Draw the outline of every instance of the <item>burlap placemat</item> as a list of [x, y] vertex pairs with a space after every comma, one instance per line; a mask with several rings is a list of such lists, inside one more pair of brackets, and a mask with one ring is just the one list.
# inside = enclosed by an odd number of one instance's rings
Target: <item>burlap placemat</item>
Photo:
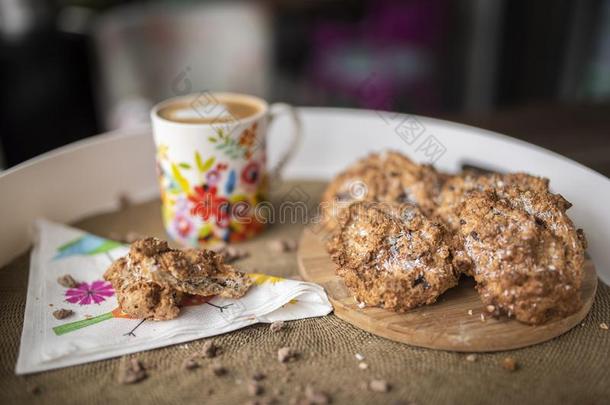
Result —
[[[600, 283], [592, 310], [582, 325], [551, 341], [535, 346], [506, 353], [479, 354], [475, 362], [468, 362], [464, 354], [422, 349], [386, 340], [357, 329], [334, 316], [291, 322], [282, 332], [270, 333], [268, 325], [258, 325], [214, 338], [224, 352], [218, 359], [229, 373], [216, 377], [207, 366], [187, 372], [180, 367], [184, 359], [202, 348], [203, 340], [136, 354], [149, 371], [149, 377], [137, 385], [118, 385], [115, 378], [120, 359], [114, 359], [21, 377], [15, 376], [14, 370], [23, 320], [27, 283], [28, 255], [24, 255], [0, 270], [0, 304], [2, 312], [0, 395], [0, 403], [56, 403], [60, 404], [165, 403], [239, 404], [255, 398], [247, 390], [249, 378], [259, 371], [268, 376], [261, 383], [265, 391], [260, 400], [275, 399], [277, 404], [296, 403], [304, 397], [304, 387], [308, 384], [328, 394], [333, 403], [369, 404], [374, 403], [407, 403], [411, 401], [420, 404], [449, 403], [461, 404], [546, 403], [608, 403], [610, 396], [610, 331], [599, 328], [602, 322], [610, 323], [610, 288]], [[157, 201], [79, 221], [75, 226], [104, 236], [131, 231], [164, 237]], [[290, 277], [298, 272], [295, 253], [274, 254], [267, 247], [267, 243], [276, 238], [299, 237], [303, 224], [274, 225], [260, 237], [242, 246], [251, 252], [251, 257], [238, 264], [245, 269]], [[322, 190], [323, 184], [302, 182], [284, 185], [273, 197], [276, 202], [283, 199], [294, 201], [308, 198], [310, 208], [315, 205]], [[300, 360], [282, 365], [277, 360], [277, 349], [283, 346], [291, 346], [301, 353]], [[391, 386], [389, 393], [374, 392], [363, 387], [373, 379], [385, 379]], [[505, 371], [499, 364], [508, 354], [519, 362], [519, 370], [512, 372]], [[359, 369], [355, 353], [363, 354], [369, 369]]]

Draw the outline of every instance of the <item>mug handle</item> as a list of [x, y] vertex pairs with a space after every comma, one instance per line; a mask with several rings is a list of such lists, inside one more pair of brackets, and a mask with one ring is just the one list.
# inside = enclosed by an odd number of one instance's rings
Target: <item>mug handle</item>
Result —
[[275, 119], [280, 115], [285, 113], [289, 114], [293, 124], [292, 139], [288, 148], [281, 157], [273, 169], [270, 170], [270, 175], [273, 180], [277, 180], [281, 178], [281, 173], [286, 165], [293, 157], [302, 140], [302, 125], [300, 117], [295, 108], [288, 104], [284, 103], [275, 103], [270, 106], [269, 120], [268, 123], [269, 127]]

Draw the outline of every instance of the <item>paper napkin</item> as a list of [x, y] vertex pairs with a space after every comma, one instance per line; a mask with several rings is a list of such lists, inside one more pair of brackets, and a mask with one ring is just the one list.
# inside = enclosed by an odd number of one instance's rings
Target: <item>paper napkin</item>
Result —
[[[127, 318], [119, 309], [112, 286], [102, 278], [110, 263], [128, 252], [128, 246], [72, 228], [40, 219], [35, 225], [35, 244], [32, 252], [24, 324], [16, 370], [18, 375], [90, 362], [230, 332], [260, 322], [270, 322], [322, 316], [331, 312], [332, 308], [323, 289], [316, 284], [260, 274], [248, 274], [255, 282], [246, 295], [240, 299], [206, 298], [196, 297], [186, 301], [178, 317], [168, 321], [156, 321]], [[79, 284], [73, 288], [62, 287], [56, 280], [63, 275], [71, 275]], [[74, 314], [62, 320], [54, 319], [52, 312], [62, 308], [73, 310]]]

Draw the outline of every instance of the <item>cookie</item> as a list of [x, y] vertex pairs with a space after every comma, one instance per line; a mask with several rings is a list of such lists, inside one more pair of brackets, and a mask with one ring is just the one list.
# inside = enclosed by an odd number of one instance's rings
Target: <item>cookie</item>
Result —
[[447, 176], [435, 200], [435, 209], [434, 213], [446, 226], [452, 230], [457, 230], [459, 227], [459, 219], [457, 215], [457, 210], [460, 205], [467, 198], [468, 194], [474, 191], [479, 191], [494, 190], [501, 195], [504, 189], [517, 186], [522, 189], [549, 194], [549, 179], [534, 176], [524, 173], [512, 173], [508, 174], [490, 173], [483, 174], [479, 172], [467, 171], [461, 174], [453, 176]]
[[351, 203], [357, 201], [412, 203], [417, 204], [426, 215], [435, 212], [435, 199], [446, 176], [438, 172], [430, 165], [419, 165], [397, 151], [388, 152], [371, 154], [352, 165], [333, 179], [323, 194], [321, 205], [321, 214], [322, 222], [326, 228], [331, 229], [339, 224], [340, 218]]
[[338, 229], [329, 242], [327, 247], [333, 261], [337, 266], [336, 272], [344, 280], [347, 287], [358, 301], [370, 306], [377, 306], [396, 311], [405, 311], [418, 306], [435, 302], [439, 295], [457, 284], [459, 274], [452, 262], [452, 236], [441, 224], [429, 220], [418, 207], [412, 204], [364, 202], [351, 203], [342, 217]]
[[104, 277], [113, 284], [122, 310], [132, 316], [140, 318], [171, 319], [177, 316], [182, 298], [185, 294], [205, 296], [219, 296], [227, 298], [238, 298], [244, 295], [252, 284], [251, 279], [231, 266], [224, 263], [222, 255], [208, 250], [179, 250], [169, 248], [166, 242], [153, 237], [133, 242], [126, 258], [119, 259], [108, 269]]
[[517, 183], [491, 190], [471, 191], [457, 208], [458, 228], [466, 252], [473, 262], [473, 273], [481, 299], [491, 312], [513, 316], [519, 321], [530, 324], [541, 324], [553, 319], [565, 317], [575, 312], [581, 307], [580, 292], [583, 277], [584, 255], [586, 244], [583, 232], [576, 229], [566, 213], [570, 205], [563, 197], [544, 190], [543, 183], [534, 182], [534, 186], [527, 183]]

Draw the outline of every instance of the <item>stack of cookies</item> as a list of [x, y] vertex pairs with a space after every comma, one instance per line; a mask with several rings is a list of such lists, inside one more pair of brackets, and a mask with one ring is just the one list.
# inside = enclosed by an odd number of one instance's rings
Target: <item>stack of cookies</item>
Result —
[[474, 277], [480, 297], [488, 310], [497, 316], [505, 315], [529, 324], [540, 324], [575, 313], [581, 306], [580, 296], [586, 243], [582, 230], [576, 228], [565, 212], [572, 205], [560, 195], [550, 192], [548, 180], [523, 173], [506, 174], [469, 172], [452, 175], [440, 172], [430, 165], [419, 165], [398, 152], [387, 152], [380, 154], [372, 154], [349, 167], [331, 182], [324, 194], [321, 209], [323, 224], [332, 234], [327, 247], [341, 277], [359, 302], [396, 311], [405, 311], [421, 305], [434, 303], [443, 292], [456, 285], [462, 274]]

